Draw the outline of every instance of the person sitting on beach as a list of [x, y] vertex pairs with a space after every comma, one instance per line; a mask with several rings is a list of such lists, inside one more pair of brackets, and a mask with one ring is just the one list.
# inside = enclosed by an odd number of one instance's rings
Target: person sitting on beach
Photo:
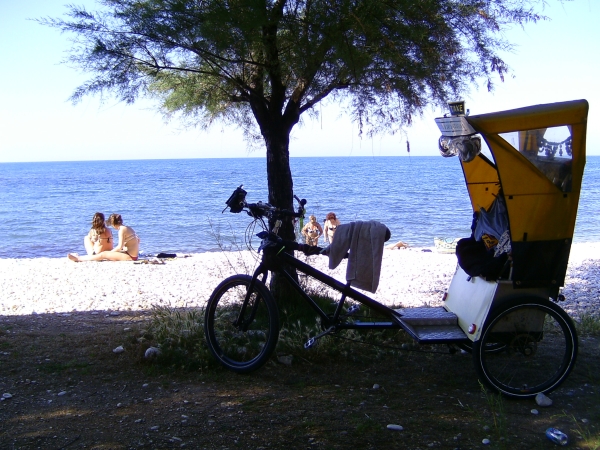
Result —
[[106, 222], [107, 225], [118, 230], [119, 241], [117, 246], [109, 251], [104, 251], [95, 255], [79, 256], [73, 253], [68, 254], [68, 258], [74, 262], [91, 261], [100, 261], [104, 260], [115, 261], [136, 261], [138, 257], [140, 239], [132, 228], [123, 224], [123, 221], [120, 214], [112, 214]]
[[390, 245], [386, 247], [386, 248], [394, 250], [395, 249], [405, 249], [410, 247], [409, 244], [406, 243], [402, 241], [400, 241], [395, 244]]
[[306, 224], [301, 231], [301, 232], [305, 239], [306, 244], [313, 246], [317, 246], [319, 238], [323, 233], [323, 229], [317, 221], [315, 216], [311, 215], [309, 218], [309, 223]]
[[326, 243], [331, 244], [333, 241], [333, 237], [337, 228], [341, 223], [337, 218], [335, 213], [331, 212], [327, 214], [326, 219], [324, 225], [324, 234]]
[[89, 232], [84, 238], [84, 245], [88, 255], [94, 255], [106, 251], [112, 250], [114, 241], [113, 238], [112, 233], [105, 225], [105, 217], [103, 213], [97, 212], [93, 215], [92, 226]]

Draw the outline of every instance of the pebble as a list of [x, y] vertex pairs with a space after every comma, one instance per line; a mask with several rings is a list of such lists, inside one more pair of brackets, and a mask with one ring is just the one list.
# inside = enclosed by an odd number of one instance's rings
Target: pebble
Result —
[[395, 431], [402, 431], [403, 429], [404, 428], [400, 425], [394, 424], [388, 424], [387, 427], [387, 429]]
[[531, 414], [536, 415], [540, 414], [538, 413], [540, 412], [536, 409], [532, 409], [531, 412]]
[[[162, 300], [168, 299], [173, 308], [198, 305], [198, 298], [207, 299], [216, 285], [226, 276], [239, 272], [244, 265], [254, 265], [254, 255], [247, 251], [237, 252], [207, 252], [168, 261], [159, 272], [150, 273], [138, 265], [125, 263], [103, 264], [104, 277], [97, 277], [97, 265], [92, 263], [75, 264], [65, 258], [0, 259], [0, 284], [3, 288], [3, 300], [0, 305], [0, 316], [55, 313], [71, 313], [78, 310], [77, 315], [108, 315], [109, 319], [130, 310], [149, 310]], [[438, 275], [453, 273], [456, 266], [456, 255], [425, 252], [418, 248], [409, 248], [401, 252], [384, 250], [382, 272], [378, 290], [371, 298], [385, 305], [392, 305], [401, 297], [405, 307], [429, 305], [439, 307], [442, 303], [440, 293], [448, 288], [449, 278]], [[595, 313], [597, 309], [596, 293], [600, 290], [600, 243], [574, 243], [571, 248], [565, 285], [562, 292], [567, 299], [560, 306], [575, 318], [583, 312]], [[345, 279], [345, 264], [329, 272], [327, 258], [316, 258], [314, 267], [340, 279]], [[206, 276], [198, 277], [199, 268]], [[170, 283], [175, 278], [179, 283]]]
[[145, 356], [146, 359], [150, 359], [155, 358], [160, 355], [161, 351], [159, 348], [155, 347], [149, 347], [146, 351], [144, 356]]
[[374, 384], [373, 387], [374, 390], [376, 390], [380, 388], [380, 385], [378, 384]]
[[485, 438], [482, 440], [482, 444], [487, 445], [489, 445], [491, 441], [489, 439]]
[[293, 357], [292, 355], [283, 355], [277, 357], [278, 362], [287, 366], [291, 366], [292, 365]]
[[13, 395], [9, 393], [3, 393], [2, 396], [3, 399], [9, 399], [13, 397]]
[[66, 391], [62, 391], [58, 393], [57, 396], [62, 396], [66, 395], [67, 392]]
[[552, 399], [551, 399], [544, 394], [540, 393], [536, 395], [535, 400], [538, 406], [545, 407], [551, 406], [553, 403]]
[[116, 354], [123, 353], [124, 351], [124, 350], [123, 346], [119, 346], [117, 347], [112, 351]]

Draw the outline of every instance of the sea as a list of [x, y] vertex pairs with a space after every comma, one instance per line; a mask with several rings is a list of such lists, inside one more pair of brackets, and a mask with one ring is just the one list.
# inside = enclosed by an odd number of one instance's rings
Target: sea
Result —
[[[141, 254], [151, 256], [161, 252], [184, 254], [242, 249], [254, 231], [250, 217], [244, 213], [234, 214], [225, 209], [225, 202], [236, 187], [243, 185], [249, 202], [268, 201], [265, 158], [255, 158], [6, 163], [0, 163], [0, 258], [65, 257], [70, 251], [85, 254], [83, 238], [89, 230], [93, 213], [121, 213], [125, 224], [132, 227], [141, 238]], [[470, 236], [472, 211], [459, 162], [456, 158], [428, 157], [374, 157], [293, 157], [291, 163], [295, 195], [306, 200], [307, 215], [315, 215], [322, 224], [327, 213], [334, 211], [342, 223], [360, 220], [376, 220], [386, 224], [393, 234], [390, 242], [403, 241], [414, 247], [433, 247], [435, 237], [450, 238]], [[574, 238], [574, 242], [600, 242], [598, 215], [600, 205], [600, 156], [588, 156], [586, 166]]]

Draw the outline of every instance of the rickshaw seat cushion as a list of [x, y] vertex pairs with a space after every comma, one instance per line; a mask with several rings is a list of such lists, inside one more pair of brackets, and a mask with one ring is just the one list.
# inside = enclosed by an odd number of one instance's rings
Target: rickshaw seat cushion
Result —
[[475, 277], [482, 277], [488, 280], [497, 280], [502, 274], [505, 268], [508, 256], [505, 252], [495, 258], [493, 251], [487, 250], [484, 242], [475, 240], [472, 236], [458, 241], [456, 247], [456, 253], [459, 266], [469, 275]]

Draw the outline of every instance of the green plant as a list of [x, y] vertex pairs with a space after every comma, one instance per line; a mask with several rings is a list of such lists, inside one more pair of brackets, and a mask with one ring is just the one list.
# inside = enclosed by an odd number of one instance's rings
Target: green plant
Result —
[[577, 447], [587, 450], [600, 450], [600, 433], [591, 430], [589, 425], [582, 425], [583, 422], [578, 421], [573, 414], [568, 414], [563, 409], [563, 413], [552, 417], [555, 418], [565, 418], [573, 424], [573, 428], [570, 429], [580, 441], [577, 443]]
[[600, 335], [600, 316], [597, 314], [586, 313], [582, 313], [579, 317], [575, 322], [577, 330], [580, 335]]
[[504, 399], [501, 394], [491, 392], [487, 390], [483, 384], [479, 382], [483, 394], [493, 420], [493, 425], [496, 437], [500, 444], [500, 448], [504, 448], [504, 445], [507, 445], [507, 422], [504, 404]]
[[204, 309], [193, 309], [181, 310], [168, 307], [155, 305], [151, 311], [151, 320], [146, 335], [150, 336], [157, 344], [160, 349], [160, 353], [156, 359], [159, 364], [179, 367], [185, 369], [196, 369], [205, 366], [213, 360], [205, 343], [203, 324]]
[[[322, 359], [343, 358], [355, 361], [379, 359], [386, 356], [396, 355], [406, 342], [412, 342], [406, 334], [396, 329], [368, 330], [361, 330], [351, 329], [338, 331], [324, 336], [317, 340], [316, 344], [306, 352], [303, 345], [311, 338], [316, 336], [324, 331], [326, 327], [319, 316], [305, 301], [293, 306], [287, 305], [282, 309], [281, 316], [282, 323], [278, 347], [278, 353], [292, 354], [300, 358], [311, 361]], [[337, 306], [337, 300], [332, 299], [333, 291], [329, 292], [306, 276], [300, 276], [300, 282], [304, 290], [321, 309], [332, 316]], [[387, 320], [368, 308], [363, 307], [358, 311], [346, 320], [374, 321]], [[353, 300], [347, 300], [344, 305], [341, 314], [346, 314], [351, 306], [357, 306]]]
[[[218, 229], [215, 228], [211, 220], [209, 219], [210, 234], [213, 238], [217, 246], [226, 260], [231, 273], [220, 272], [221, 277], [225, 278], [230, 275], [236, 273], [251, 274], [251, 267], [248, 265], [243, 253], [248, 246], [247, 244], [244, 248], [232, 228], [230, 226], [230, 233], [227, 239], [229, 243], [227, 244]], [[246, 236], [246, 241], [248, 241], [248, 236]]]

